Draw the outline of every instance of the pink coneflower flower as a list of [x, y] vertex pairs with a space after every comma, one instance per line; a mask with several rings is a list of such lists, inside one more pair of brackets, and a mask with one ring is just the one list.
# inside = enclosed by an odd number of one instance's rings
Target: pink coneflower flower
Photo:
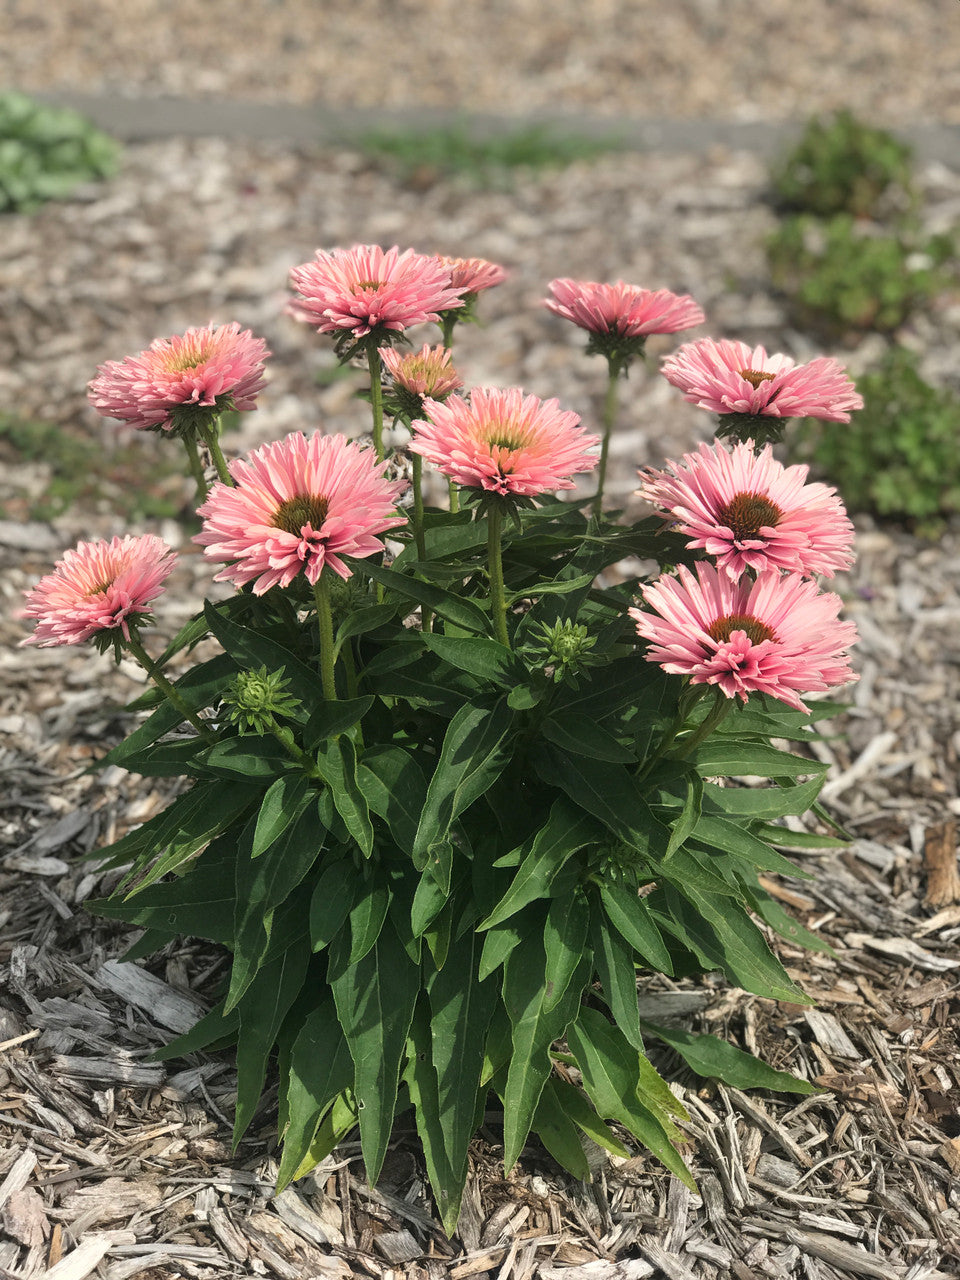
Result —
[[97, 375], [88, 385], [88, 398], [102, 415], [121, 419], [138, 429], [179, 430], [210, 421], [225, 410], [254, 410], [256, 397], [264, 385], [264, 359], [270, 354], [263, 339], [257, 338], [234, 322], [227, 325], [188, 329], [184, 334], [154, 341], [147, 349], [122, 361], [108, 361], [98, 367]]
[[470, 403], [457, 395], [442, 403], [429, 399], [424, 402], [425, 419], [412, 422], [414, 437], [409, 448], [435, 465], [444, 474], [461, 485], [503, 495], [532, 496], [549, 491], [574, 487], [571, 474], [593, 469], [599, 460], [588, 452], [599, 441], [580, 427], [576, 413], [560, 410], [558, 400], [543, 401], [516, 388], [505, 390], [481, 388], [472, 390]]
[[645, 338], [652, 334], [666, 334], [688, 329], [704, 322], [704, 312], [689, 295], [677, 295], [665, 289], [653, 291], [619, 281], [613, 284], [581, 281], [559, 277], [548, 284], [552, 297], [544, 300], [544, 305], [554, 313], [597, 335], [613, 334], [630, 338]]
[[746, 570], [787, 569], [808, 576], [818, 573], [830, 577], [852, 565], [853, 527], [835, 490], [819, 483], [806, 483], [809, 468], [803, 464], [785, 467], [773, 458], [771, 444], [756, 456], [752, 440], [727, 450], [721, 443], [700, 444], [698, 452], [685, 454], [679, 464], [670, 462], [668, 471], [643, 471], [640, 495], [667, 513], [677, 530], [689, 538], [688, 547], [703, 549], [735, 580]]
[[79, 542], [26, 596], [27, 603], [19, 616], [37, 619], [35, 633], [20, 643], [45, 647], [79, 644], [98, 636], [131, 638], [131, 631], [148, 620], [151, 606], [163, 592], [163, 583], [174, 567], [177, 555], [159, 536], [149, 535], [114, 537], [111, 541]]
[[317, 250], [316, 259], [291, 269], [290, 280], [299, 295], [289, 308], [296, 317], [316, 326], [320, 332], [336, 334], [344, 340], [359, 339], [375, 331], [382, 341], [391, 332], [400, 333], [413, 324], [438, 320], [438, 312], [461, 306], [460, 291], [450, 285], [450, 272], [437, 257], [420, 254], [409, 248], [401, 254], [396, 246], [386, 251], [376, 245], [356, 245], [349, 249]]
[[745, 702], [750, 691], [764, 692], [803, 712], [807, 710], [798, 693], [820, 692], [855, 679], [844, 650], [858, 639], [854, 623], [838, 621], [841, 599], [834, 593], [819, 593], [816, 583], [797, 574], [782, 575], [774, 569], [736, 582], [709, 563], [696, 564], [696, 575], [681, 565], [677, 577], [665, 576], [641, 591], [651, 612], [631, 608], [639, 636], [653, 643], [645, 657], [671, 673], [689, 676], [692, 683], [714, 684], [728, 697], [738, 696]]
[[298, 432], [252, 451], [248, 459], [231, 462], [229, 470], [236, 487], [217, 482], [199, 511], [204, 527], [195, 537], [209, 559], [227, 563], [215, 580], [233, 582], [240, 586], [252, 581], [254, 594], [262, 594], [276, 585], [287, 586], [301, 571], [313, 586], [326, 566], [345, 580], [352, 573], [340, 556], [366, 557], [383, 549], [377, 535], [406, 521], [393, 510], [403, 483], [385, 480], [383, 463], [377, 463], [373, 452], [338, 435], [324, 436], [317, 432], [309, 438]]
[[475, 295], [500, 284], [506, 279], [507, 272], [502, 266], [481, 258], [450, 257], [441, 255], [439, 259], [449, 273], [452, 287], [457, 290], [462, 290], [465, 296]]
[[441, 344], [433, 347], [425, 343], [419, 352], [402, 354], [394, 348], [380, 348], [379, 352], [384, 364], [398, 387], [417, 397], [429, 397], [435, 400], [441, 400], [464, 385], [452, 363], [452, 352]]
[[751, 349], [745, 342], [727, 339], [715, 340], [709, 338], [683, 345], [663, 362], [661, 371], [670, 383], [680, 390], [687, 401], [722, 415], [735, 414], [782, 418], [810, 416], [829, 421], [850, 422], [850, 412], [862, 408], [863, 402], [843, 367], [833, 358], [819, 357], [801, 366], [784, 354], [769, 355], [761, 345]]

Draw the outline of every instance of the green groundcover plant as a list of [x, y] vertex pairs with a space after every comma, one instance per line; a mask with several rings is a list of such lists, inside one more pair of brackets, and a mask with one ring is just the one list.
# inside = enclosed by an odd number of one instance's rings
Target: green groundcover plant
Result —
[[[117, 890], [91, 910], [145, 929], [126, 959], [143, 957], [182, 933], [227, 947], [232, 967], [215, 1006], [160, 1054], [163, 1059], [234, 1045], [239, 1076], [234, 1141], [242, 1141], [271, 1070], [279, 1080], [280, 1188], [312, 1168], [356, 1125], [369, 1179], [377, 1180], [398, 1111], [412, 1111], [444, 1228], [455, 1231], [471, 1141], [492, 1099], [502, 1104], [504, 1165], [512, 1168], [532, 1133], [574, 1177], [589, 1177], [583, 1135], [624, 1156], [636, 1142], [692, 1186], [677, 1146], [685, 1110], [647, 1057], [647, 1039], [665, 1041], [696, 1072], [737, 1083], [809, 1093], [811, 1086], [716, 1039], [640, 1022], [637, 971], [684, 977], [719, 970], [734, 984], [769, 999], [804, 1002], [763, 932], [824, 949], [764, 888], [762, 873], [800, 875], [781, 848], [838, 842], [780, 824], [815, 807], [825, 767], [802, 751], [833, 704], [802, 699], [847, 682], [854, 629], [816, 580], [849, 566], [851, 528], [833, 491], [774, 461], [770, 445], [791, 413], [845, 422], [860, 400], [835, 360], [795, 363], [731, 341], [682, 346], [665, 372], [686, 397], [719, 413], [725, 437], [642, 479], [658, 515], [628, 524], [603, 506], [603, 469], [620, 383], [651, 332], [675, 333], [704, 320], [693, 300], [629, 285], [554, 280], [547, 307], [589, 332], [588, 350], [607, 359], [609, 378], [600, 434], [587, 433], [575, 415], [517, 389], [463, 388], [449, 352], [456, 320], [505, 273], [493, 264], [356, 245], [293, 269], [293, 315], [331, 337], [342, 360], [366, 360], [374, 442], [296, 433], [228, 463], [220, 446], [220, 415], [255, 407], [266, 345], [236, 324], [194, 329], [99, 369], [89, 394], [102, 413], [182, 441], [197, 483], [203, 552], [236, 593], [204, 608], [153, 658], [141, 636], [175, 558], [154, 534], [77, 545], [26, 597], [36, 645], [90, 642], [141, 661], [154, 686], [133, 705], [148, 717], [101, 760], [147, 777], [185, 780], [167, 808], [96, 855], [123, 873]], [[406, 440], [410, 481], [389, 479], [383, 433], [388, 420]], [[436, 321], [446, 343], [402, 353], [407, 328]], [[205, 639], [218, 650], [174, 677], [172, 665]], [[424, 461], [445, 479], [443, 503], [425, 502]], [[654, 579], [625, 576], [633, 557], [661, 565]], [[571, 477], [597, 471], [597, 491], [581, 500]]]
[[0, 92], [0, 211], [29, 212], [48, 200], [65, 198], [79, 184], [110, 176], [115, 172], [119, 158], [119, 144], [74, 110], [43, 104], [18, 91]]
[[919, 530], [937, 534], [946, 519], [960, 512], [960, 398], [949, 389], [934, 387], [922, 377], [915, 352], [895, 346], [888, 351], [879, 366], [861, 378], [864, 409], [844, 432], [830, 432], [814, 419], [800, 423], [790, 452], [833, 479], [851, 508], [883, 517], [913, 521]]

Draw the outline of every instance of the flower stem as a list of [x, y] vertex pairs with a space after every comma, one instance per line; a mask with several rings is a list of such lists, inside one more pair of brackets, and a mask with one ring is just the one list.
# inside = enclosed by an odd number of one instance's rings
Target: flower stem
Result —
[[378, 349], [371, 343], [367, 348], [368, 365], [370, 378], [371, 402], [373, 417], [373, 437], [376, 461], [381, 463], [384, 457], [383, 440], [383, 413], [381, 359]]
[[329, 594], [329, 588], [325, 573], [322, 571], [313, 588], [317, 612], [320, 645], [321, 674], [323, 695], [326, 700], [336, 700], [337, 696], [335, 683], [332, 615]]
[[197, 447], [196, 437], [192, 432], [182, 436], [185, 449], [187, 454], [190, 471], [197, 488], [197, 506], [203, 505], [208, 493], [208, 487]]
[[449, 508], [451, 513], [460, 511], [459, 487], [453, 479], [448, 480]]
[[197, 731], [200, 737], [209, 742], [215, 741], [215, 737], [189, 706], [178, 691], [158, 668], [156, 663], [147, 653], [139, 639], [132, 635], [123, 642], [123, 646], [143, 668], [147, 675], [156, 685], [168, 700]]
[[422, 456], [416, 453], [411, 453], [412, 464], [413, 510], [414, 518], [413, 522], [414, 534], [418, 557], [421, 561], [425, 559], [424, 516], [424, 507], [422, 491]]
[[605, 395], [602, 420], [603, 432], [600, 457], [597, 471], [598, 487], [593, 502], [593, 514], [599, 521], [602, 511], [602, 503], [606, 473], [610, 438], [616, 413], [618, 394], [619, 365], [611, 359], [608, 363], [608, 382]]
[[726, 716], [731, 708], [733, 699], [725, 695], [720, 689], [716, 687], [714, 704], [707, 713], [703, 720], [680, 745], [680, 749], [673, 758], [685, 759], [707, 738]]
[[210, 427], [200, 429], [201, 438], [209, 450], [220, 481], [230, 487], [234, 487], [234, 482], [230, 474], [228, 465], [219, 444], [219, 429], [219, 420]]
[[441, 322], [442, 332], [442, 341], [445, 348], [451, 349], [454, 329], [459, 318], [456, 310], [450, 309], [442, 314]]
[[488, 565], [491, 607], [496, 637], [507, 649], [511, 648], [506, 622], [506, 608], [502, 562], [501, 537], [503, 514], [502, 509], [493, 503], [488, 510]]

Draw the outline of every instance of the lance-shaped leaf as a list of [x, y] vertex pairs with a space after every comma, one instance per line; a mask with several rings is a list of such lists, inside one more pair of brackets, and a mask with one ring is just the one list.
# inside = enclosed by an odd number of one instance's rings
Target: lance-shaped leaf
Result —
[[450, 665], [461, 671], [509, 689], [528, 680], [528, 673], [522, 662], [508, 648], [498, 641], [481, 637], [455, 637], [426, 632], [421, 637], [426, 647]]
[[578, 885], [565, 895], [553, 899], [550, 903], [543, 931], [545, 962], [546, 985], [544, 1004], [545, 1011], [549, 1012], [562, 1000], [581, 962], [589, 959], [590, 953], [586, 945], [590, 921], [590, 909], [582, 888]]
[[721, 787], [714, 783], [704, 783], [704, 797], [715, 809], [739, 816], [762, 819], [778, 818], [790, 814], [803, 814], [816, 799], [823, 785], [823, 778], [820, 774], [793, 787]]
[[600, 1116], [621, 1123], [632, 1133], [673, 1173], [691, 1189], [696, 1189], [693, 1179], [673, 1143], [683, 1139], [667, 1112], [646, 1088], [642, 1098], [638, 1091], [643, 1077], [639, 1061], [642, 1056], [632, 1048], [598, 1010], [582, 1007], [576, 1021], [567, 1030], [567, 1041], [582, 1073], [584, 1088]]
[[551, 1076], [547, 1080], [538, 1102], [532, 1126], [546, 1148], [558, 1163], [575, 1177], [583, 1181], [589, 1181], [591, 1173], [577, 1127], [564, 1108], [555, 1088], [556, 1078]]
[[352, 837], [357, 843], [366, 857], [372, 855], [374, 835], [367, 802], [358, 783], [356, 753], [352, 740], [343, 736], [321, 742], [316, 759], [316, 768], [329, 788], [333, 803]]
[[600, 889], [601, 900], [608, 920], [637, 954], [649, 967], [668, 975], [673, 973], [671, 957], [645, 899], [640, 898], [635, 889], [611, 882], [601, 884]]
[[632, 949], [617, 930], [611, 927], [604, 912], [598, 908], [593, 912], [592, 935], [595, 963], [599, 974], [604, 996], [616, 1023], [628, 1042], [638, 1050], [644, 1049], [639, 1027], [637, 979]]
[[375, 563], [371, 560], [358, 561], [346, 556], [346, 561], [379, 583], [403, 597], [431, 610], [438, 615], [469, 632], [489, 637], [491, 629], [490, 619], [479, 604], [462, 595], [447, 591], [433, 584]]
[[374, 695], [366, 695], [360, 698], [321, 702], [310, 716], [303, 730], [303, 744], [306, 750], [311, 751], [324, 739], [335, 737], [349, 730], [363, 718], [374, 703]]
[[277, 959], [261, 967], [239, 1005], [240, 1027], [237, 1051], [237, 1099], [233, 1143], [235, 1149], [252, 1119], [263, 1088], [268, 1057], [277, 1039], [283, 1020], [301, 991], [310, 955], [306, 938], [300, 938], [290, 945]]
[[680, 814], [673, 822], [667, 847], [664, 857], [669, 858], [693, 834], [701, 818], [704, 785], [700, 776], [691, 771], [685, 775], [685, 796]]
[[759, 869], [797, 878], [813, 878], [810, 873], [804, 871], [762, 840], [753, 834], [741, 823], [715, 815], [703, 815], [697, 828], [694, 848], [706, 847], [713, 851], [718, 850]]
[[505, 767], [508, 757], [507, 745], [515, 716], [501, 698], [491, 709], [469, 704], [462, 707], [453, 718], [445, 734], [440, 756], [429, 786], [417, 832], [413, 853], [418, 870], [423, 868], [431, 845], [446, 838], [455, 819], [484, 793]]
[[547, 717], [541, 728], [544, 737], [565, 751], [596, 760], [603, 760], [618, 763], [630, 763], [635, 761], [634, 751], [622, 745], [616, 737], [587, 715], [576, 711], [565, 711], [555, 717]]
[[548, 979], [543, 941], [537, 936], [528, 936], [512, 951], [505, 967], [502, 997], [512, 1026], [512, 1050], [504, 1093], [504, 1164], [508, 1173], [518, 1159], [530, 1130], [541, 1092], [551, 1069], [550, 1046], [563, 1035], [568, 1024], [575, 1015], [583, 988], [589, 977], [589, 964], [582, 962], [562, 998], [547, 1009]]
[[277, 1194], [293, 1179], [309, 1152], [319, 1123], [337, 1096], [353, 1085], [354, 1065], [346, 1041], [339, 1025], [333, 999], [326, 995], [307, 1017], [291, 1049], [287, 1077], [284, 1083], [287, 1124], [283, 1137], [283, 1151], [277, 1181]]
[[375, 1184], [386, 1152], [392, 1126], [405, 1047], [420, 986], [419, 967], [413, 963], [389, 922], [381, 931], [374, 946], [358, 963], [350, 965], [343, 934], [339, 935], [332, 948], [329, 980], [336, 1004], [338, 1017], [348, 1042], [355, 1066], [355, 1098], [358, 1110], [364, 1161], [369, 1181]]
[[402, 747], [384, 744], [372, 746], [364, 752], [357, 770], [357, 782], [372, 812], [386, 821], [396, 844], [408, 854], [413, 851], [417, 830], [426, 801], [427, 783], [422, 770], [414, 757]]
[[240, 840], [234, 865], [235, 893], [233, 956], [230, 987], [226, 1006], [228, 1011], [237, 1005], [262, 964], [271, 940], [274, 910], [285, 901], [307, 874], [322, 851], [326, 832], [316, 817], [316, 805], [304, 803], [296, 820], [282, 832], [276, 842], [257, 859], [251, 855], [260, 815], [250, 820]]
[[315, 886], [311, 901], [309, 920], [310, 939], [313, 951], [318, 951], [328, 946], [341, 929], [354, 904], [358, 888], [358, 874], [352, 860], [342, 858], [331, 862], [323, 868]]
[[726, 775], [794, 778], [805, 775], [821, 775], [826, 772], [826, 764], [758, 743], [733, 740], [714, 734], [698, 747], [691, 761], [702, 776]]
[[[259, 791], [244, 783], [218, 781], [197, 784], [185, 796], [177, 798], [159, 818], [163, 818], [145, 851], [148, 855], [160, 850], [160, 855], [128, 896], [132, 897], [189, 860], [245, 813], [259, 797]], [[141, 859], [124, 880], [124, 886], [137, 873], [145, 859]], [[119, 842], [109, 852], [113, 854], [119, 846]]]
[[307, 709], [311, 708], [320, 698], [318, 674], [282, 645], [255, 630], [231, 621], [224, 616], [219, 606], [206, 602], [205, 615], [210, 630], [241, 670], [257, 670], [265, 666], [268, 672], [283, 671], [288, 682], [288, 692], [300, 700]]
[[477, 926], [481, 931], [503, 922], [530, 902], [548, 897], [551, 883], [569, 858], [586, 844], [601, 838], [604, 834], [594, 819], [565, 797], [559, 797], [554, 803], [546, 822], [533, 836], [515, 851], [522, 859], [511, 885], [489, 915]]
[[429, 1179], [445, 1230], [450, 1237], [455, 1232], [462, 1197], [463, 1183], [457, 1179], [448, 1157], [444, 1132], [441, 1125], [437, 1075], [433, 1062], [429, 1012], [424, 1001], [418, 1005], [411, 1026], [403, 1079], [414, 1107], [417, 1130], [421, 1141]]
[[644, 1021], [643, 1028], [672, 1047], [696, 1074], [709, 1078], [716, 1078], [738, 1089], [766, 1088], [782, 1092], [811, 1094], [817, 1091], [813, 1085], [786, 1072], [773, 1069], [752, 1055], [721, 1039], [709, 1034], [695, 1034], [678, 1028], [668, 1027]]

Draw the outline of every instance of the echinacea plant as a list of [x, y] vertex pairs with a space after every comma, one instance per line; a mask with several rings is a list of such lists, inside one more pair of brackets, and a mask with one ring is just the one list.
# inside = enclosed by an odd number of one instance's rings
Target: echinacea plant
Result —
[[[853, 679], [847, 652], [856, 632], [815, 579], [849, 567], [852, 529], [833, 491], [774, 461], [754, 428], [763, 416], [790, 411], [842, 420], [857, 398], [839, 367], [804, 375], [783, 358], [731, 347], [731, 360], [670, 361], [665, 372], [701, 404], [735, 416], [733, 447], [718, 442], [641, 479], [657, 515], [628, 524], [573, 480], [597, 468], [599, 439], [572, 412], [515, 388], [463, 390], [450, 362], [448, 313], [461, 299], [444, 260], [356, 245], [295, 270], [299, 315], [369, 360], [376, 446], [368, 449], [335, 434], [293, 434], [198, 477], [203, 554], [237, 593], [205, 607], [152, 659], [140, 635], [175, 558], [154, 535], [78, 546], [27, 597], [37, 645], [92, 642], [138, 658], [156, 685], [134, 705], [151, 714], [101, 760], [143, 775], [186, 780], [167, 808], [96, 854], [122, 873], [114, 894], [90, 909], [146, 930], [126, 956], [139, 959], [184, 932], [226, 947], [232, 961], [213, 1008], [159, 1054], [164, 1060], [236, 1044], [238, 1080], [234, 1142], [241, 1143], [270, 1074], [279, 1081], [280, 1188], [309, 1171], [357, 1126], [368, 1178], [377, 1180], [397, 1113], [411, 1110], [445, 1230], [455, 1232], [473, 1135], [492, 1102], [501, 1106], [505, 1169], [515, 1165], [532, 1134], [576, 1178], [590, 1177], [583, 1136], [624, 1157], [645, 1147], [688, 1186], [692, 1179], [677, 1148], [685, 1109], [647, 1058], [647, 1041], [665, 1041], [702, 1075], [804, 1093], [811, 1085], [719, 1041], [640, 1020], [638, 971], [685, 978], [718, 969], [734, 984], [769, 1000], [804, 1001], [771, 947], [772, 934], [822, 947], [768, 892], [760, 873], [802, 875], [780, 848], [835, 840], [780, 824], [815, 807], [825, 766], [770, 740], [808, 743], [834, 704], [809, 699]], [[246, 352], [218, 382], [173, 341], [151, 347], [149, 396], [117, 366], [94, 400], [109, 414], [166, 430], [177, 405], [251, 407], [263, 344], [226, 326]], [[608, 345], [613, 377], [629, 362], [618, 345], [699, 322], [699, 308], [672, 295], [554, 281], [558, 306]], [[386, 402], [419, 465], [434, 465], [453, 488], [456, 510], [425, 505], [419, 488], [408, 519], [399, 512], [404, 482], [388, 479], [381, 435]], [[441, 323], [447, 343], [404, 358], [392, 349], [409, 325]], [[658, 563], [660, 574], [631, 580], [611, 569], [632, 557]], [[181, 669], [184, 656], [205, 636], [220, 650]], [[380, 344], [395, 387], [383, 390]]]

